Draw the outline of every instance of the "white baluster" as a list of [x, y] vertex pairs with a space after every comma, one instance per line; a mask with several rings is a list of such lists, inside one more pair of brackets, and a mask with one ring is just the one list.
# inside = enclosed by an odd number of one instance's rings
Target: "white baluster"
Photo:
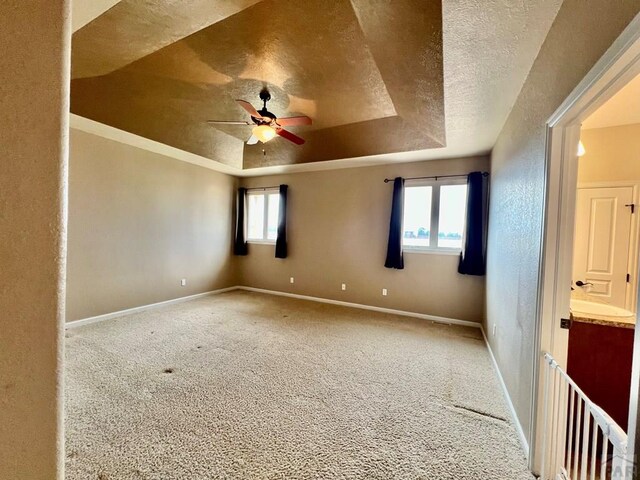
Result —
[[596, 465], [597, 451], [598, 437], [599, 429], [595, 421], [593, 425], [593, 430], [591, 448], [591, 459], [590, 476], [591, 480], [596, 480]]
[[601, 457], [600, 480], [606, 480], [607, 476], [606, 465], [607, 467], [607, 456], [609, 441], [609, 439], [607, 435], [603, 433], [603, 443]]
[[545, 353], [543, 366], [544, 370], [544, 383], [543, 418], [543, 428], [542, 451], [541, 476], [539, 480], [549, 480], [546, 474], [547, 458], [547, 439], [549, 431], [549, 388], [551, 373], [551, 368], [548, 361], [551, 357]]
[[577, 420], [575, 426], [576, 433], [574, 458], [573, 476], [573, 480], [578, 480], [579, 470], [580, 447], [581, 429], [581, 421], [582, 415], [584, 408], [584, 400], [578, 395], [577, 408]]
[[587, 480], [588, 460], [589, 436], [591, 415], [590, 414], [590, 402], [587, 400], [585, 400], [584, 405], [583, 424], [581, 461], [580, 474], [580, 480]]
[[553, 369], [554, 375], [552, 385], [552, 428], [551, 430], [552, 446], [550, 454], [551, 459], [550, 464], [550, 470], [553, 478], [556, 478], [559, 471], [557, 461], [558, 440], [559, 410], [559, 401], [558, 396], [559, 390], [558, 386], [559, 380], [559, 375], [556, 369]]
[[568, 384], [569, 392], [569, 412], [568, 435], [568, 439], [567, 456], [565, 462], [565, 466], [567, 470], [567, 474], [568, 478], [571, 478], [572, 468], [571, 468], [573, 456], [573, 439], [575, 432], [574, 416], [575, 398], [576, 394], [574, 389], [572, 385]]

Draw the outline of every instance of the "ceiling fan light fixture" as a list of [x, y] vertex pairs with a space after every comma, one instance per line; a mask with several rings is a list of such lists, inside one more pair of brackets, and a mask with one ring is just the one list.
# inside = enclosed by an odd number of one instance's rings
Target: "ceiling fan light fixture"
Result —
[[260, 142], [265, 143], [272, 139], [276, 136], [276, 131], [271, 127], [267, 125], [260, 125], [253, 128], [252, 133]]

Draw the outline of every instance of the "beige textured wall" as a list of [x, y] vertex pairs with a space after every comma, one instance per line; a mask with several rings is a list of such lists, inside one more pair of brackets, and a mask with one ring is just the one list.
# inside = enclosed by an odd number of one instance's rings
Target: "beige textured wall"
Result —
[[52, 480], [63, 476], [62, 373], [63, 345], [62, 327], [64, 303], [64, 266], [66, 181], [70, 26], [67, 1], [62, 0], [3, 0], [0, 5], [0, 139], [2, 154], [0, 173], [0, 271], [3, 277], [0, 294], [0, 479]]
[[640, 124], [627, 125], [585, 130], [581, 131], [581, 139], [585, 147], [586, 153], [579, 161], [578, 178], [581, 183], [608, 181], [626, 181], [631, 180], [640, 181]]
[[544, 43], [518, 98], [492, 152], [492, 173], [486, 311], [488, 332], [496, 325], [497, 333], [488, 337], [521, 423], [527, 435], [530, 430], [532, 383], [532, 368], [534, 360], [535, 320], [544, 194], [545, 123], [550, 116], [640, 10], [640, 0], [565, 0]]
[[[383, 183], [384, 178], [466, 173], [477, 170], [488, 170], [490, 160], [486, 157], [474, 158], [424, 162], [252, 178], [243, 179], [243, 185], [249, 187], [278, 185], [284, 183], [289, 185], [288, 239], [289, 255], [287, 259], [275, 259], [273, 245], [250, 244], [248, 257], [237, 257], [242, 283], [249, 286], [466, 320], [482, 321], [484, 301], [484, 278], [457, 274], [458, 256], [405, 253], [405, 270], [386, 269], [384, 265], [391, 207], [392, 185]], [[382, 288], [388, 288], [388, 297], [381, 296]], [[347, 291], [341, 291], [341, 283], [347, 283]], [[296, 279], [293, 285], [288, 282], [291, 275]]]
[[[79, 319], [231, 286], [236, 283], [231, 254], [234, 198], [237, 180], [229, 176], [77, 130], [71, 130], [69, 184], [69, 217], [67, 287], [67, 321]], [[188, 279], [185, 288], [179, 284], [182, 278]]]

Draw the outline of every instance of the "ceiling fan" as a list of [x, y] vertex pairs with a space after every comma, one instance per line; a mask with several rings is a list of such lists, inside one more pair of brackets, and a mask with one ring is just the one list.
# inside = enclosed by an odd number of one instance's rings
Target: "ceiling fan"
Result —
[[248, 102], [244, 100], [235, 100], [251, 117], [252, 122], [244, 121], [226, 121], [210, 120], [206, 123], [213, 124], [240, 125], [255, 125], [252, 130], [252, 134], [247, 143], [249, 146], [259, 142], [265, 143], [278, 135], [298, 145], [304, 144], [305, 140], [289, 131], [282, 128], [287, 126], [312, 125], [311, 118], [304, 116], [284, 117], [280, 118], [267, 110], [266, 104], [271, 99], [271, 95], [267, 89], [263, 89], [259, 94], [260, 98], [263, 102], [263, 109], [257, 110]]

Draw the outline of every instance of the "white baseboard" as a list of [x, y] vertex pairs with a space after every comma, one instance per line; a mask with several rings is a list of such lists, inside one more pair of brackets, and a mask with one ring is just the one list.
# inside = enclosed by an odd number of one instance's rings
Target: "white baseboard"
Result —
[[66, 329], [78, 327], [80, 326], [107, 320], [160, 307], [192, 300], [206, 296], [218, 294], [238, 289], [237, 285], [225, 288], [178, 298], [142, 306], [132, 308], [110, 313], [87, 318], [68, 322], [64, 325]]
[[483, 327], [480, 328], [492, 361], [494, 369], [496, 373], [509, 409], [521, 444], [527, 459], [529, 459], [529, 445], [525, 434], [515, 410], [514, 406], [498, 365]]
[[178, 298], [110, 313], [68, 322], [64, 325], [67, 329], [111, 319], [160, 307], [196, 299], [201, 297], [218, 294], [235, 290], [242, 290], [306, 300], [311, 301], [367, 310], [423, 319], [439, 323], [461, 325], [476, 328], [481, 328], [481, 323], [419, 313], [354, 303], [317, 297], [277, 291], [245, 286], [233, 286], [225, 288], [193, 295]]
[[466, 326], [476, 328], [481, 328], [481, 323], [456, 319], [419, 313], [361, 304], [298, 294], [269, 290], [259, 288], [243, 286], [238, 286], [237, 289], [268, 294], [306, 300], [348, 307], [373, 311], [417, 318], [445, 324], [452, 324]]

